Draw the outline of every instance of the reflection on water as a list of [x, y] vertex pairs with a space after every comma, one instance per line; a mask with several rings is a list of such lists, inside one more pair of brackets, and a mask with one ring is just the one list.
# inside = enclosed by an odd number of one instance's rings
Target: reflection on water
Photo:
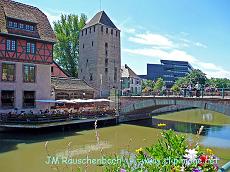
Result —
[[[196, 134], [199, 129], [202, 125], [204, 126], [204, 128], [201, 133], [202, 136], [205, 136], [201, 142], [204, 146], [211, 146], [223, 148], [230, 148], [230, 125], [219, 126], [215, 125], [199, 124], [186, 122], [181, 122], [169, 120], [158, 119], [152, 118], [152, 120], [141, 120], [129, 122], [127, 122], [127, 124], [144, 126], [147, 127], [162, 129], [167, 130], [171, 129], [178, 132]], [[211, 113], [207, 114], [202, 115], [209, 118], [213, 118], [212, 117]], [[165, 124], [167, 125], [163, 127], [157, 125], [161, 123]]]

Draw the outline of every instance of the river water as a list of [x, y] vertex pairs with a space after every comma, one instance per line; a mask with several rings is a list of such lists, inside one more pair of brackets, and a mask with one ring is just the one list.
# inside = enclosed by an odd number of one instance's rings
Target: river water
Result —
[[[185, 134], [191, 141], [197, 131], [201, 125], [204, 125], [204, 130], [198, 140], [202, 146], [213, 149], [215, 154], [220, 158], [220, 165], [230, 161], [230, 117], [222, 114], [204, 110], [196, 109], [155, 116], [151, 119], [135, 121], [120, 125], [101, 128], [97, 129], [97, 133], [99, 140], [96, 139], [96, 133], [93, 125], [90, 130], [81, 130], [70, 129], [64, 132], [59, 130], [55, 131], [30, 132], [30, 131], [19, 132], [15, 131], [0, 131], [0, 172], [51, 172], [56, 171], [69, 172], [73, 169], [74, 172], [76, 171], [77, 165], [70, 166], [60, 165], [55, 165], [47, 164], [48, 159], [48, 155], [53, 156], [62, 156], [66, 157], [70, 155], [75, 158], [99, 158], [103, 155], [112, 155], [116, 153], [120, 154], [126, 151], [134, 151], [141, 147], [149, 146], [156, 143], [160, 135], [162, 128], [157, 125], [159, 123], [165, 123], [166, 125], [163, 129], [172, 129], [178, 132]], [[87, 169], [85, 171], [102, 171], [101, 167], [94, 165], [84, 165], [80, 167]]]

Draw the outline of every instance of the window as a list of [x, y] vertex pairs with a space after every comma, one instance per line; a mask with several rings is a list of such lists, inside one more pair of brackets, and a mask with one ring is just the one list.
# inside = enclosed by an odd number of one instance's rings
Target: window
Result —
[[34, 26], [33, 25], [25, 24], [17, 22], [12, 21], [8, 21], [8, 27], [13, 28], [17, 28], [22, 30], [33, 31], [34, 31]]
[[23, 96], [23, 106], [24, 108], [28, 108], [35, 107], [35, 91], [24, 91]]
[[105, 68], [105, 74], [108, 74], [108, 68]]
[[105, 46], [105, 54], [107, 58], [108, 55], [108, 43], [106, 41]]
[[90, 28], [90, 34], [91, 32], [91, 26]]
[[26, 25], [25, 29], [28, 30], [30, 30], [30, 26], [28, 25]]
[[27, 42], [27, 46], [26, 51], [28, 53], [35, 54], [36, 51], [35, 48], [36, 50], [35, 43], [33, 43]]
[[118, 35], [118, 31], [116, 31], [116, 37]]
[[88, 58], [86, 61], [86, 68], [88, 65]]
[[22, 29], [24, 28], [24, 24], [20, 23], [19, 24], [19, 28]]
[[87, 29], [85, 29], [85, 35], [87, 35]]
[[54, 67], [52, 65], [51, 67], [51, 73], [55, 72], [54, 71]]
[[15, 22], [13, 22], [13, 27], [16, 28], [18, 27], [18, 24]]
[[93, 28], [93, 29], [95, 33], [95, 25]]
[[106, 28], [106, 32], [108, 35], [108, 28]]
[[93, 46], [93, 40], [92, 42], [92, 48]]
[[113, 35], [113, 29], [111, 29], [111, 35]]
[[106, 58], [105, 61], [105, 65], [107, 68], [108, 64], [108, 58]]
[[6, 90], [2, 90], [1, 93], [1, 97], [2, 107], [10, 108], [14, 107], [14, 91]]
[[16, 41], [14, 40], [7, 39], [6, 41], [6, 45], [7, 51], [15, 51], [16, 49]]
[[2, 81], [14, 81], [15, 79], [15, 64], [12, 64], [2, 63]]
[[13, 27], [13, 22], [11, 21], [9, 21], [8, 24], [9, 27]]
[[106, 49], [105, 52], [106, 58], [108, 55], [108, 51]]
[[94, 74], [90, 73], [90, 81], [94, 80], [93, 79], [93, 75]]
[[117, 81], [117, 67], [115, 67], [114, 70], [114, 82]]
[[34, 26], [30, 25], [30, 31], [34, 31]]
[[24, 65], [23, 72], [24, 76], [23, 74], [24, 82], [28, 82], [33, 83], [35, 82], [35, 66], [31, 65]]
[[83, 43], [83, 47], [84, 49], [84, 45]]
[[82, 37], [83, 35], [83, 29], [81, 33], [82, 33]]
[[101, 26], [101, 32], [103, 32], [103, 26]]

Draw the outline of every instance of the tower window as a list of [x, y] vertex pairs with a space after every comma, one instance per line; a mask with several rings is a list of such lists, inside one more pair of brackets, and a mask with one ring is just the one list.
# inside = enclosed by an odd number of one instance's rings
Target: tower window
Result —
[[113, 29], [111, 29], [111, 35], [113, 35]]
[[106, 58], [108, 55], [108, 51], [106, 49], [105, 52]]
[[93, 46], [93, 40], [92, 42], [92, 48]]
[[85, 29], [85, 35], [87, 35], [87, 29]]
[[88, 58], [86, 61], [86, 68], [88, 65]]
[[91, 26], [90, 28], [90, 34], [91, 32]]
[[94, 80], [93, 79], [93, 75], [94, 74], [90, 73], [90, 81]]
[[83, 29], [82, 31], [82, 37], [83, 35]]
[[108, 72], [108, 68], [105, 68], [105, 74], [109, 73]]
[[103, 26], [101, 26], [101, 32], [103, 32]]
[[108, 35], [108, 28], [106, 28], [106, 32]]
[[116, 37], [118, 35], [118, 31], [116, 31]]
[[106, 58], [105, 61], [105, 65], [107, 68], [108, 64], [108, 58]]
[[94, 29], [94, 33], [95, 31], [95, 26], [93, 27]]
[[117, 80], [117, 67], [115, 67], [114, 70], [114, 82], [118, 81]]
[[84, 45], [83, 43], [83, 47], [84, 49]]
[[105, 46], [106, 50], [108, 47], [108, 43], [106, 41]]

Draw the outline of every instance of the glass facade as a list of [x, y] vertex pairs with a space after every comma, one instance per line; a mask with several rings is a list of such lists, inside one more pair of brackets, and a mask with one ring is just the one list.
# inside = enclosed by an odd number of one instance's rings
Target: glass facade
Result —
[[184, 61], [179, 61], [165, 60], [161, 60], [161, 64], [147, 64], [147, 74], [146, 79], [154, 80], [155, 81], [159, 78], [161, 77], [165, 82], [167, 87], [170, 88], [175, 82], [178, 78], [183, 77], [187, 74], [191, 72], [193, 69], [191, 65], [188, 62]]

